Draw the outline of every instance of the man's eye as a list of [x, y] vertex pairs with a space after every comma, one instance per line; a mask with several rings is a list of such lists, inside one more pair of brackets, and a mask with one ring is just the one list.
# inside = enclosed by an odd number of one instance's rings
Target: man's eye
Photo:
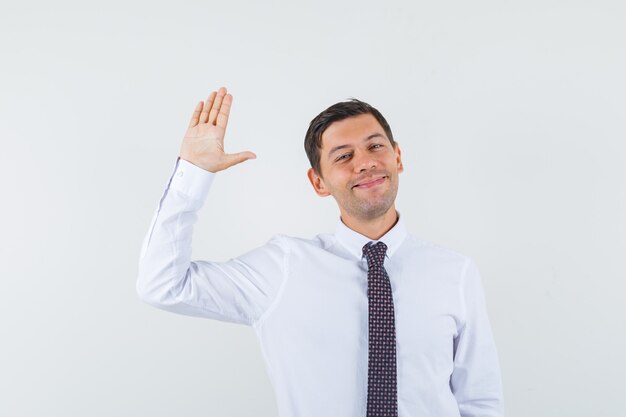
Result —
[[336, 159], [338, 161], [344, 159], [344, 157], [346, 157], [350, 155], [351, 154], [344, 154], [340, 156]]
[[382, 145], [380, 144], [374, 144], [373, 143], [372, 148], [375, 147], [382, 147]]

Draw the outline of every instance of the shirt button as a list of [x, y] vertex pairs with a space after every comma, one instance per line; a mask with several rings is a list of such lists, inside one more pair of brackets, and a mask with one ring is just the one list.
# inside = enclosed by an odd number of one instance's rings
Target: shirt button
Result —
[[183, 171], [179, 171], [177, 175], [179, 176], [177, 177], [182, 177], [183, 175]]

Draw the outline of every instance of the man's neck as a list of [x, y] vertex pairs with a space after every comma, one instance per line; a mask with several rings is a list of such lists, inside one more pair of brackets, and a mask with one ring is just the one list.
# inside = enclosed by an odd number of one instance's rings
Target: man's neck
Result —
[[394, 205], [383, 215], [374, 219], [369, 219], [365, 220], [352, 217], [344, 213], [341, 214], [341, 221], [349, 228], [373, 240], [377, 240], [384, 235], [397, 223], [399, 216]]

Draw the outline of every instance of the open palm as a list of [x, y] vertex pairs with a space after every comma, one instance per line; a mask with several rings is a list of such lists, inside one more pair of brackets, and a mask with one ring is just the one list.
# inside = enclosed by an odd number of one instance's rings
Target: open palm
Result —
[[217, 172], [249, 159], [257, 158], [255, 154], [249, 151], [232, 154], [224, 153], [224, 139], [233, 96], [228, 94], [225, 87], [221, 87], [217, 92], [213, 91], [205, 102], [199, 102], [196, 106], [181, 145], [180, 157], [199, 167], [211, 172]]

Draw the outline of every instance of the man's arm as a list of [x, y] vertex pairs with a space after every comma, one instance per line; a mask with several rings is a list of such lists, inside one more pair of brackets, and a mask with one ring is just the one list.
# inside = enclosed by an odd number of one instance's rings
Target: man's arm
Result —
[[461, 301], [464, 306], [465, 320], [463, 325], [454, 341], [454, 368], [450, 381], [450, 385], [458, 403], [461, 417], [504, 417], [503, 397], [500, 366], [487, 312], [483, 289], [479, 272], [473, 260], [468, 258], [466, 263], [461, 285]]
[[[252, 153], [228, 155], [223, 152], [223, 139], [232, 97], [222, 88], [217, 95], [214, 91], [205, 104], [200, 102], [194, 112], [173, 172], [166, 186], [142, 245], [136, 289], [141, 299], [156, 307], [177, 313], [253, 325], [269, 307], [276, 297], [284, 279], [284, 265], [288, 250], [282, 237], [277, 235], [266, 244], [234, 259], [224, 262], [190, 261], [193, 226], [197, 219], [197, 211], [202, 207], [216, 172], [250, 158]], [[220, 110], [215, 110], [217, 102], [222, 103]]]

